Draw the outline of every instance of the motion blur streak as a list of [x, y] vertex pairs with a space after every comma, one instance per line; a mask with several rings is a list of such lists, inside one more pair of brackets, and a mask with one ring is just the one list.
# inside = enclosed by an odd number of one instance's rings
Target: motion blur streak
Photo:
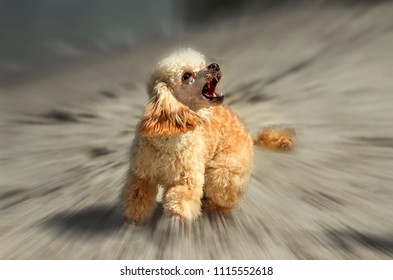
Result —
[[[1, 40], [0, 65], [1, 172], [0, 189], [0, 259], [318, 259], [389, 259], [393, 257], [393, 54], [393, 3], [388, 1], [163, 1], [158, 8], [152, 2], [100, 1], [93, 7], [90, 1], [0, 1]], [[163, 215], [159, 203], [151, 223], [142, 226], [124, 225], [118, 213], [118, 197], [127, 172], [129, 148], [137, 120], [147, 99], [145, 84], [154, 62], [179, 46], [192, 46], [220, 64], [223, 72], [222, 87], [227, 103], [244, 119], [253, 134], [268, 124], [285, 124], [297, 130], [298, 146], [292, 154], [278, 154], [257, 150], [254, 170], [245, 199], [233, 217], [224, 217], [208, 212], [191, 225], [179, 225]]]

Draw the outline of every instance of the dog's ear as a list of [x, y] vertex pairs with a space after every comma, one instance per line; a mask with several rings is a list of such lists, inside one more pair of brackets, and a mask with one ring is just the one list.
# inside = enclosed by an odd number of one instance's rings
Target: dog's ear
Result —
[[145, 136], [164, 135], [169, 136], [193, 130], [201, 123], [200, 117], [186, 106], [176, 100], [166, 83], [160, 82], [153, 87], [153, 96], [147, 105], [145, 109], [139, 129], [141, 134]]

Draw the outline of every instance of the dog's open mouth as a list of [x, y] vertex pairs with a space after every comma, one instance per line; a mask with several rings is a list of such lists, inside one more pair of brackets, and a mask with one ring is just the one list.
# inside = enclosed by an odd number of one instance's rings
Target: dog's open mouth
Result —
[[224, 97], [225, 96], [221, 93], [215, 91], [216, 89], [217, 83], [219, 82], [220, 78], [220, 76], [216, 76], [218, 77], [215, 77], [210, 81], [205, 84], [202, 90], [202, 95], [207, 99], [213, 102], [219, 102], [223, 101]]

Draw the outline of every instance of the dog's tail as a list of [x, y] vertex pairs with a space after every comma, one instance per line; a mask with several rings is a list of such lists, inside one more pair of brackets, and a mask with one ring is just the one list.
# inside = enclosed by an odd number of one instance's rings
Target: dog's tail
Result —
[[263, 129], [257, 136], [254, 140], [254, 145], [261, 148], [271, 150], [284, 152], [288, 152], [293, 150], [295, 144], [296, 138], [296, 134], [294, 130], [280, 125], [273, 125]]

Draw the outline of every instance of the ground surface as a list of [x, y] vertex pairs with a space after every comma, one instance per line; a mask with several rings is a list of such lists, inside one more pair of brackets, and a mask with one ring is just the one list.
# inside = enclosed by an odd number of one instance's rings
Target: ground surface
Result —
[[[177, 40], [152, 43], [129, 52], [81, 63], [63, 70], [52, 71], [24, 82], [1, 88], [1, 122], [0, 259], [295, 259], [389, 259], [393, 257], [393, 45], [393, 4], [386, 3], [374, 6], [310, 8], [272, 13], [265, 17], [247, 18], [221, 24]], [[128, 165], [128, 151], [136, 123], [147, 98], [144, 87], [150, 69], [158, 58], [182, 43], [199, 49], [220, 64], [224, 74], [221, 87], [227, 95], [227, 102], [246, 122], [252, 133], [269, 124], [284, 123], [296, 129], [299, 141], [296, 150], [290, 154], [278, 154], [258, 150], [249, 189], [240, 208], [232, 217], [221, 217], [208, 212], [192, 225], [180, 227], [169, 220], [158, 206], [152, 221], [144, 226], [123, 225], [116, 207]]]

